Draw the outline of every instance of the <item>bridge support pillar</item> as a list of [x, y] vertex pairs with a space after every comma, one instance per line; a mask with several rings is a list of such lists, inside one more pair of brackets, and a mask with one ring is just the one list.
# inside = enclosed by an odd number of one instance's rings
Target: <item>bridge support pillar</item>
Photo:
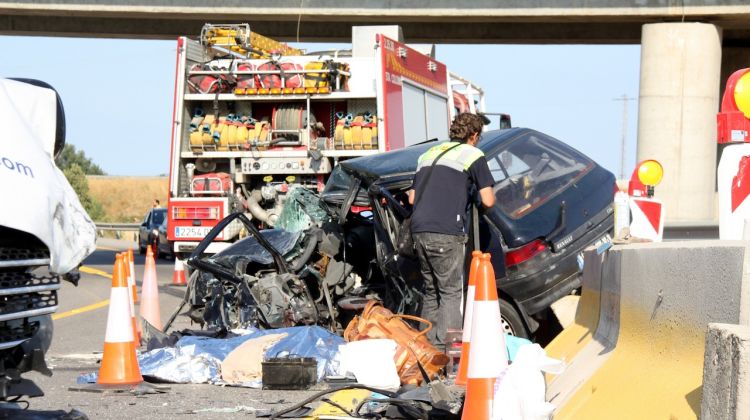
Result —
[[698, 221], [715, 220], [717, 212], [715, 185], [716, 173], [716, 114], [718, 110], [721, 64], [721, 29], [711, 24], [695, 23], [657, 23], [643, 25], [642, 37], [637, 157], [638, 161], [651, 158], [660, 161], [664, 168], [664, 179], [656, 189], [656, 196], [665, 203], [667, 220], [678, 221]]

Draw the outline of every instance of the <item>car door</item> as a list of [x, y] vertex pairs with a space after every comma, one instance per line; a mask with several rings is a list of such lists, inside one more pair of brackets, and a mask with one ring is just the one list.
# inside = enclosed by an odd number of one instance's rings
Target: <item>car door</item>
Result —
[[139, 246], [144, 247], [147, 245], [148, 237], [150, 229], [149, 228], [151, 221], [152, 212], [150, 210], [145, 217], [139, 229]]
[[386, 304], [390, 309], [400, 313], [416, 314], [420, 311], [423, 292], [422, 280], [418, 260], [404, 257], [398, 254], [396, 245], [404, 219], [411, 213], [406, 192], [411, 183], [411, 176], [392, 179], [387, 182], [374, 184], [368, 190], [373, 210], [374, 230], [375, 234], [377, 259], [386, 283]]

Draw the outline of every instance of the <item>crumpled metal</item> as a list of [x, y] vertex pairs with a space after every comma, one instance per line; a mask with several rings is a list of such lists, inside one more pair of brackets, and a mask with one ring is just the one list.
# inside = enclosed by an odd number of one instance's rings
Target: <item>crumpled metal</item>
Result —
[[[338, 346], [345, 343], [342, 338], [318, 326], [303, 326], [268, 330], [248, 330], [248, 334], [226, 339], [220, 339], [192, 336], [182, 337], [173, 348], [160, 348], [139, 355], [139, 362], [142, 375], [157, 378], [163, 381], [177, 383], [202, 383], [225, 384], [221, 377], [221, 363], [231, 351], [248, 340], [270, 334], [287, 333], [286, 337], [266, 351], [265, 359], [290, 355], [302, 357], [316, 357], [318, 364], [317, 369], [318, 381], [329, 375], [339, 375], [339, 361]], [[250, 382], [243, 385], [253, 387], [260, 387], [261, 383]]]
[[[210, 260], [228, 268], [233, 269], [240, 261], [244, 261], [267, 265], [273, 264], [273, 259], [271, 253], [267, 250], [252, 236], [248, 236], [234, 243], [227, 248], [209, 258]], [[297, 256], [293, 252], [298, 243], [302, 233], [298, 231], [290, 231], [282, 229], [267, 229], [259, 232], [279, 253], [287, 258]]]

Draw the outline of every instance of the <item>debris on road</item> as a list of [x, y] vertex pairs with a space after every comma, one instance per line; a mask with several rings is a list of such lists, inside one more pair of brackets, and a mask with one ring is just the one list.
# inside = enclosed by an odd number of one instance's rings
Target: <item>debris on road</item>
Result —
[[262, 378], [262, 365], [266, 351], [271, 347], [283, 339], [287, 337], [287, 334], [270, 334], [252, 339], [246, 341], [233, 350], [221, 363], [221, 377], [226, 383], [239, 384], [256, 381]]
[[[439, 371], [445, 367], [449, 360], [448, 356], [440, 351], [427, 340], [426, 334], [432, 327], [431, 323], [421, 318], [409, 315], [395, 314], [383, 306], [380, 302], [372, 300], [368, 302], [361, 315], [353, 319], [347, 327], [344, 333], [344, 338], [350, 342], [381, 338], [393, 339], [397, 343], [394, 359], [401, 384], [410, 384], [419, 385], [425, 380], [429, 381], [437, 375]], [[421, 331], [416, 330], [407, 324], [403, 319], [411, 320], [427, 324], [427, 328]]]
[[317, 383], [316, 367], [317, 363], [316, 359], [312, 357], [292, 357], [289, 355], [286, 357], [273, 357], [268, 359], [262, 363], [262, 367], [263, 389], [286, 390], [299, 390], [308, 389]]
[[340, 371], [345, 374], [349, 373], [353, 374], [359, 384], [395, 391], [400, 387], [401, 383], [394, 360], [398, 344], [393, 339], [368, 339], [359, 341], [350, 342], [340, 347], [341, 361]]
[[493, 419], [517, 419], [550, 418], [556, 406], [545, 400], [546, 387], [543, 372], [558, 375], [565, 369], [564, 362], [547, 357], [545, 350], [537, 344], [528, 344], [519, 347], [515, 356], [515, 361], [509, 365], [499, 380], [495, 383], [495, 389], [493, 415]]
[[209, 408], [203, 409], [193, 410], [189, 412], [190, 414], [213, 413], [238, 413], [242, 412], [247, 413], [254, 413], [258, 410], [255, 408], [250, 406], [238, 405], [238, 406], [226, 408]]
[[[208, 383], [220, 385], [231, 384], [255, 388], [259, 388], [263, 385], [260, 377], [246, 381], [230, 382], [222, 378], [222, 364], [230, 354], [248, 341], [268, 336], [284, 336], [266, 349], [264, 354], [259, 353], [257, 358], [246, 359], [247, 366], [233, 365], [235, 371], [251, 370], [264, 359], [289, 355], [297, 357], [312, 357], [317, 360], [316, 378], [319, 382], [327, 375], [339, 375], [338, 346], [345, 343], [342, 338], [316, 326], [294, 327], [271, 330], [237, 330], [223, 338], [216, 338], [194, 335], [186, 335], [187, 331], [172, 334], [180, 336], [173, 346], [158, 348], [139, 354], [138, 359], [142, 374], [147, 380], [174, 383]], [[80, 376], [78, 380], [95, 381], [96, 377], [93, 373]]]

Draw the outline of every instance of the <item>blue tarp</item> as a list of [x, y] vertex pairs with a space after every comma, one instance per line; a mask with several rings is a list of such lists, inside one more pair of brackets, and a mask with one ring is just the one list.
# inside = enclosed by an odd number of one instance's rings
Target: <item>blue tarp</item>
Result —
[[[345, 343], [342, 338], [318, 326], [304, 326], [267, 330], [248, 330], [246, 334], [226, 339], [191, 336], [183, 336], [174, 347], [166, 347], [139, 354], [138, 358], [142, 376], [157, 378], [162, 381], [177, 383], [208, 383], [223, 384], [221, 377], [221, 362], [236, 348], [248, 340], [271, 334], [287, 333], [287, 336], [266, 351], [265, 359], [290, 355], [302, 357], [315, 357], [318, 363], [317, 370], [319, 381], [330, 375], [339, 375], [339, 346]], [[96, 373], [79, 376], [79, 383], [96, 382]], [[246, 384], [250, 386], [261, 386], [259, 382]]]

